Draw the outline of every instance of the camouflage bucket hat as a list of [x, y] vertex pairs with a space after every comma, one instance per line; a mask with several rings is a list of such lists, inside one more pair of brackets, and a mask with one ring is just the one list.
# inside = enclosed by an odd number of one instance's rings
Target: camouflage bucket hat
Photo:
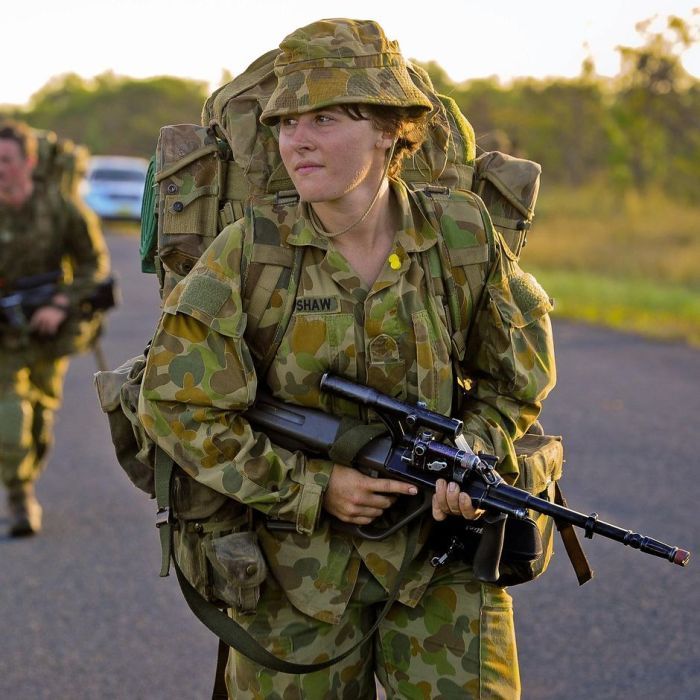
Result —
[[295, 31], [286, 37], [280, 45], [281, 52], [275, 62], [275, 72], [278, 82], [260, 118], [263, 124], [274, 125], [282, 115], [302, 113], [338, 104], [377, 104], [413, 108], [427, 112], [432, 109], [432, 104], [423, 92], [418, 89], [411, 79], [397, 42], [388, 40], [380, 26], [372, 20], [328, 19], [316, 22]]

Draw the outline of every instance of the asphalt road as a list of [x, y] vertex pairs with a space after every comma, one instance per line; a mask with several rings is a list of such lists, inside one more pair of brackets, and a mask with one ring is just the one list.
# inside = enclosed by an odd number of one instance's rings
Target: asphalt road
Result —
[[[40, 537], [16, 542], [0, 536], [0, 698], [11, 700], [200, 700], [210, 696], [216, 641], [188, 610], [173, 576], [161, 580], [153, 501], [133, 487], [116, 464], [107, 427], [92, 385], [95, 359], [88, 355], [74, 359], [66, 381], [64, 405], [57, 419], [57, 442], [49, 468], [37, 487], [45, 512], [45, 530]], [[700, 428], [700, 350], [558, 321], [555, 326], [560, 383], [548, 401], [542, 421], [549, 432], [564, 435], [567, 461], [563, 487], [571, 507], [697, 553], [698, 547], [698, 435]], [[597, 537], [584, 544], [597, 576], [579, 589], [561, 546], [547, 574], [535, 583], [513, 588], [524, 700], [695, 700], [700, 697], [700, 607], [698, 598], [700, 563], [694, 560], [686, 570]], [[122, 285], [123, 303], [111, 316], [103, 347], [113, 367], [141, 351], [158, 317], [155, 277], [139, 273], [136, 237], [111, 234], [107, 237]], [[0, 504], [0, 531], [6, 526], [4, 502]]]

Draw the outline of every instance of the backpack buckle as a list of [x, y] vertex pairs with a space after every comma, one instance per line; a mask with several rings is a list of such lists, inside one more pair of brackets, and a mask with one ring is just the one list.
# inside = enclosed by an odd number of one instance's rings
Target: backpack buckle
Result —
[[156, 527], [159, 528], [163, 526], [171, 523], [170, 514], [170, 507], [163, 507], [158, 509], [156, 515]]
[[421, 189], [428, 196], [439, 195], [448, 196], [450, 193], [450, 188], [445, 186], [433, 185], [427, 185]]
[[275, 195], [275, 205], [283, 205], [297, 203], [300, 198], [298, 192], [294, 189], [290, 190], [284, 190], [278, 191]]

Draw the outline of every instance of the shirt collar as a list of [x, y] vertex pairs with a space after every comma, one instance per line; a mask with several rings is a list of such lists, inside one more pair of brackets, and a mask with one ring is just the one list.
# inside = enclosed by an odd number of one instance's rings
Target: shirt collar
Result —
[[[423, 213], [417, 202], [416, 196], [411, 192], [402, 180], [389, 179], [389, 183], [398, 204], [400, 225], [396, 233], [396, 242], [407, 252], [422, 252], [436, 244], [437, 234], [434, 228]], [[309, 218], [308, 204], [304, 202], [298, 202], [296, 213], [296, 220], [286, 243], [292, 245], [311, 245], [324, 250], [328, 249], [329, 239], [316, 232]]]

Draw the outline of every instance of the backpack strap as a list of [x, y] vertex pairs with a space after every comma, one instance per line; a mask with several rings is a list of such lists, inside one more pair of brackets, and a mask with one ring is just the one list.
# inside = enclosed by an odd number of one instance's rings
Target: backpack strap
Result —
[[[270, 226], [273, 212], [264, 207], [251, 207], [248, 212], [251, 224], [248, 228], [248, 234], [253, 239], [244, 243], [244, 256], [241, 264], [243, 305], [247, 315], [246, 340], [254, 360], [259, 378], [265, 376], [283, 338], [292, 315], [303, 264], [305, 249], [300, 246], [291, 246], [287, 244], [280, 227]], [[280, 193], [274, 197], [274, 216], [279, 214], [280, 207], [296, 207], [298, 199], [296, 194]]]
[[170, 562], [173, 557], [172, 534], [174, 523], [171, 511], [171, 482], [175, 464], [166, 452], [156, 445], [154, 451], [154, 488], [157, 507], [156, 524], [159, 534], [161, 549], [161, 564], [160, 577], [169, 576]]
[[495, 258], [495, 234], [487, 211], [480, 199], [471, 192], [463, 191], [450, 192], [449, 188], [429, 186], [415, 191], [415, 198], [421, 210], [438, 234], [438, 244], [428, 250], [423, 259], [424, 270], [431, 290], [442, 300], [453, 350], [453, 369], [458, 382], [463, 383], [464, 379], [460, 363], [466, 352], [466, 341], [475, 309], [480, 305], [488, 269]]

